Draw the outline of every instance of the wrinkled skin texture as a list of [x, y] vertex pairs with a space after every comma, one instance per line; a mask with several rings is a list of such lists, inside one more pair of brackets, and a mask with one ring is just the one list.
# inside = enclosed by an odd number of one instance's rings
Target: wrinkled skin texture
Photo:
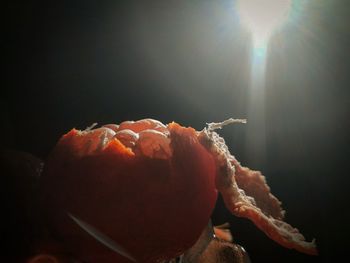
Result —
[[226, 206], [234, 215], [250, 219], [272, 239], [286, 247], [296, 249], [307, 254], [316, 254], [315, 244], [307, 242], [298, 231], [282, 221], [284, 212], [278, 199], [271, 194], [264, 177], [260, 173], [241, 166], [239, 162], [230, 154], [223, 140], [210, 127], [200, 132], [172, 123], [166, 126], [155, 120], [146, 119], [136, 122], [124, 122], [119, 125], [107, 125], [101, 128], [79, 131], [74, 129], [61, 138], [47, 162], [41, 182], [43, 202], [48, 211], [47, 218], [52, 229], [60, 240], [64, 241], [67, 250], [77, 258], [89, 262], [131, 262], [130, 260], [106, 247], [84, 231], [69, 215], [73, 214], [99, 230], [125, 249], [137, 262], [160, 262], [180, 255], [194, 244], [207, 224], [216, 202], [218, 190], [222, 193]]
[[317, 255], [315, 240], [311, 242], [307, 242], [302, 234], [295, 228], [283, 221], [284, 211], [281, 206], [281, 202], [274, 196], [270, 192], [270, 188], [267, 186], [265, 178], [261, 173], [242, 166], [229, 151], [223, 139], [216, 133], [211, 130], [209, 124], [209, 129], [206, 129], [199, 134], [199, 138], [202, 143], [214, 157], [217, 169], [216, 178], [216, 186], [222, 195], [226, 206], [235, 216], [246, 218], [250, 220], [269, 237], [284, 247], [297, 250], [304, 253], [312, 255]]

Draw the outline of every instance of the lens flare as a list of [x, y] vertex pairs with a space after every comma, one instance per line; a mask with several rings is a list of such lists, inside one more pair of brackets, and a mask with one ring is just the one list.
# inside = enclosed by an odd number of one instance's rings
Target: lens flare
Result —
[[237, 8], [240, 18], [241, 24], [249, 29], [252, 41], [251, 45], [252, 49], [251, 54], [251, 68], [250, 85], [248, 93], [248, 103], [247, 115], [248, 121], [246, 137], [246, 143], [247, 151], [250, 157], [250, 163], [257, 166], [262, 166], [264, 162], [266, 149], [266, 140], [265, 107], [265, 87], [267, 56], [269, 39], [276, 30], [285, 22], [288, 17], [291, 4], [291, 0], [236, 0]]
[[288, 16], [291, 2], [291, 0], [238, 0], [237, 5], [242, 23], [246, 25], [250, 29], [255, 45], [262, 46], [264, 42], [266, 42], [270, 36], [272, 32], [276, 29], [285, 21]]

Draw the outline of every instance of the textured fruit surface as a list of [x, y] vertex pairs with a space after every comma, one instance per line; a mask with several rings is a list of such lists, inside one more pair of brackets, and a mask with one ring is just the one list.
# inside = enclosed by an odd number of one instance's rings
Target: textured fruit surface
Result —
[[155, 262], [172, 258], [179, 255], [194, 244], [209, 221], [217, 196], [215, 185], [216, 169], [213, 156], [199, 143], [195, 129], [185, 128], [175, 123], [165, 126], [153, 120], [144, 120], [136, 123], [130, 122], [83, 131], [72, 130], [61, 138], [47, 161], [41, 183], [43, 191], [43, 201], [48, 209], [48, 219], [53, 230], [59, 239], [63, 241], [68, 251], [86, 262], [131, 262], [127, 258], [113, 251], [99, 242], [80, 227], [69, 215], [73, 215], [92, 226], [125, 249], [139, 262]]
[[126, 121], [119, 125], [111, 124], [96, 129], [90, 128], [80, 131], [74, 129], [62, 137], [56, 146], [46, 164], [41, 181], [42, 197], [46, 208], [49, 225], [59, 241], [66, 246], [66, 251], [78, 259], [88, 263], [131, 262], [160, 262], [171, 259], [182, 254], [194, 244], [208, 223], [217, 198], [217, 191], [220, 191], [227, 208], [233, 215], [249, 219], [270, 238], [287, 248], [294, 249], [307, 254], [316, 255], [317, 251], [315, 241], [308, 242], [298, 230], [284, 221], [284, 211], [281, 203], [271, 192], [264, 177], [261, 173], [242, 166], [230, 152], [223, 139], [214, 131], [230, 123], [244, 122], [244, 120], [229, 119], [219, 123], [211, 123], [201, 131], [183, 127], [175, 123], [165, 125], [151, 118], [138, 121]]

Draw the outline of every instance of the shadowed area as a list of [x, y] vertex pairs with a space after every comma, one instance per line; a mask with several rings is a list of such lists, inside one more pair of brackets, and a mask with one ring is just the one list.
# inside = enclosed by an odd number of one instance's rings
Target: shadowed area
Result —
[[[96, 122], [102, 124], [149, 118], [159, 119], [164, 123], [175, 121], [201, 130], [207, 122], [216, 122], [231, 118], [248, 118], [248, 124], [228, 127], [220, 131], [231, 151], [243, 165], [263, 172], [272, 191], [283, 203], [283, 207], [287, 210], [286, 219], [301, 230], [308, 239], [315, 237], [320, 251], [318, 259], [281, 248], [270, 241], [247, 220], [230, 217], [219, 201], [213, 221], [230, 221], [234, 239], [247, 250], [253, 262], [331, 262], [334, 256], [346, 254], [349, 228], [346, 224], [350, 218], [347, 208], [349, 178], [347, 170], [349, 151], [350, 55], [349, 4], [348, 0], [292, 0], [290, 22], [271, 35], [268, 47], [259, 49], [260, 58], [266, 56], [264, 67], [264, 90], [251, 91], [253, 66], [257, 65], [257, 73], [263, 67], [252, 63], [252, 39], [248, 29], [240, 20], [235, 1], [181, 1], [63, 1], [55, 2], [14, 0], [5, 4], [4, 31], [2, 39], [5, 67], [0, 102], [1, 148], [12, 149], [28, 152], [45, 160], [60, 136], [73, 128], [83, 129]], [[22, 219], [23, 215], [17, 213], [16, 207], [23, 198], [18, 195], [27, 184], [23, 184], [14, 195], [3, 190], [2, 202], [6, 205], [9, 216], [4, 218], [7, 235], [14, 241], [20, 229], [29, 230], [24, 224], [16, 224], [11, 218]], [[252, 93], [260, 99], [264, 93], [262, 108], [250, 97]]]

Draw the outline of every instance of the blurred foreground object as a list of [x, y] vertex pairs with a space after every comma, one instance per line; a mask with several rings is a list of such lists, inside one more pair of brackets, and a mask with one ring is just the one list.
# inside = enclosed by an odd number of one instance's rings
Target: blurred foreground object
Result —
[[37, 193], [38, 193], [37, 184], [43, 165], [42, 161], [31, 154], [23, 152], [10, 150], [3, 150], [0, 154], [1, 184], [1, 206], [3, 212], [1, 218], [1, 236], [2, 252], [0, 256], [1, 262], [19, 262], [31, 252], [33, 243], [40, 239], [43, 232], [40, 216], [40, 211], [36, 205]]
[[[205, 263], [209, 262], [216, 263], [250, 263], [249, 257], [244, 248], [239, 245], [232, 242], [233, 241], [232, 236], [228, 228], [229, 227], [228, 223], [226, 226], [213, 227], [210, 222], [202, 233], [200, 237], [193, 247], [187, 251], [180, 257], [179, 261], [183, 263]], [[174, 261], [169, 262], [176, 262], [176, 260], [172, 260]]]
[[44, 211], [40, 205], [38, 184], [44, 164], [42, 160], [29, 153], [15, 150], [2, 150], [0, 154], [1, 184], [2, 188], [1, 195], [1, 203], [4, 213], [1, 218], [1, 240], [2, 248], [0, 258], [0, 262], [29, 263], [76, 263], [62, 249], [61, 244], [52, 236], [47, 227], [43, 218]]

